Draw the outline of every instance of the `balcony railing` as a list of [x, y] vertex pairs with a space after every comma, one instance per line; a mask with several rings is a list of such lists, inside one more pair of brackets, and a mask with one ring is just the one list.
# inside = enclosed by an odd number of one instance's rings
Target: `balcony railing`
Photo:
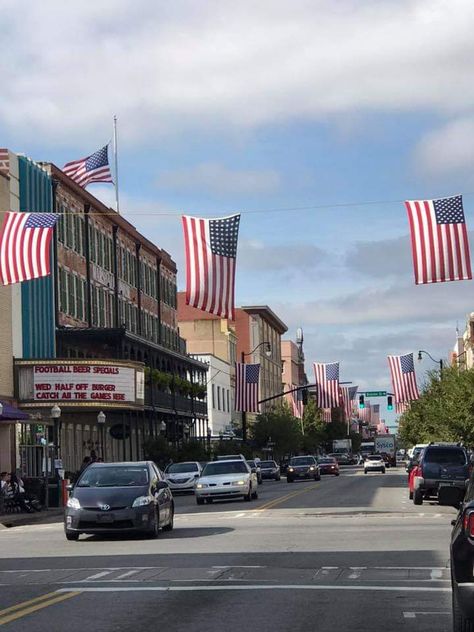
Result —
[[171, 413], [178, 412], [205, 415], [207, 414], [207, 404], [206, 400], [192, 399], [177, 393], [168, 392], [161, 390], [155, 385], [146, 384], [145, 389], [145, 405], [168, 409]]

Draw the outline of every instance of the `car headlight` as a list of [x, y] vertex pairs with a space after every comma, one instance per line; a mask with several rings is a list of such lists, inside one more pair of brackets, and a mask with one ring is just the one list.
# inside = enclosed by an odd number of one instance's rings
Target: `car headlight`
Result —
[[289, 472], [293, 472], [294, 470], [294, 468], [290, 467], [288, 469]]
[[78, 499], [74, 497], [70, 497], [67, 502], [67, 507], [74, 509], [80, 509], [80, 503]]
[[153, 502], [155, 497], [151, 496], [140, 496], [135, 499], [132, 505], [132, 508], [141, 507], [145, 506]]
[[197, 483], [196, 486], [197, 489], [207, 488], [208, 486], [208, 484], [202, 483]]
[[242, 486], [246, 484], [247, 482], [248, 481], [240, 480], [238, 481], [234, 481], [233, 480], [232, 485], [237, 486]]
[[310, 466], [310, 468], [309, 468], [311, 471], [315, 469], [315, 467], [314, 466]]

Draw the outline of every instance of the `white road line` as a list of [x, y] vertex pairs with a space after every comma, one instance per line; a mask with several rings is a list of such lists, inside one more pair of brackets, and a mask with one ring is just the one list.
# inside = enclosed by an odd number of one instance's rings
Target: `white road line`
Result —
[[348, 575], [348, 579], [359, 579], [361, 575], [361, 572], [357, 571], [353, 571]]
[[[374, 591], [397, 592], [442, 592], [451, 593], [451, 588], [445, 587], [396, 586], [362, 585], [353, 586], [343, 585], [300, 585], [296, 584], [284, 585], [265, 585], [257, 584], [255, 585], [218, 585], [196, 586], [151, 586], [105, 587], [104, 586], [79, 588], [81, 592], [135, 592], [139, 591], [172, 592], [224, 591], [249, 590], [312, 590], [319, 591], [323, 590], [332, 591]], [[56, 591], [58, 593], [70, 592], [78, 588], [63, 588]]]
[[451, 615], [451, 611], [417, 611], [415, 612], [403, 612], [403, 617], [409, 619], [407, 618], [413, 619], [417, 617], [417, 615], [432, 615], [436, 616], [441, 615]]
[[120, 580], [131, 576], [136, 574], [141, 571], [137, 570], [131, 570], [124, 573], [123, 573], [115, 578], [116, 580]]
[[84, 582], [96, 580], [106, 576], [109, 575], [113, 571], [104, 571], [90, 576], [80, 581], [86, 581]]
[[442, 578], [443, 571], [439, 569], [433, 569], [431, 572], [431, 580], [436, 580]]

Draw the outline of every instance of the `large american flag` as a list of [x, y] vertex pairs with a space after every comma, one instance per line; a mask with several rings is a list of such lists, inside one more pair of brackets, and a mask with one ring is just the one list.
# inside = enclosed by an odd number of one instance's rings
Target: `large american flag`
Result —
[[365, 406], [363, 409], [359, 409], [359, 419], [364, 422], [369, 423], [370, 423], [372, 414], [372, 408], [370, 402], [371, 401], [366, 400], [365, 402]]
[[234, 319], [235, 271], [240, 215], [235, 215], [218, 219], [206, 219], [187, 216], [182, 217], [185, 245], [186, 269], [186, 303], [200, 310], [226, 318]]
[[314, 363], [315, 379], [317, 391], [317, 405], [321, 408], [325, 408], [338, 407], [340, 394], [339, 391], [339, 362], [334, 363]]
[[9, 175], [10, 169], [9, 154], [9, 150], [5, 148], [0, 148], [0, 173], [2, 173], [6, 175]]
[[332, 419], [332, 408], [322, 409], [322, 415], [323, 421], [327, 423], [331, 423]]
[[236, 383], [235, 410], [241, 412], [259, 412], [259, 384], [260, 364], [254, 364], [236, 363]]
[[63, 172], [78, 184], [84, 188], [91, 183], [100, 182], [113, 183], [113, 180], [108, 158], [108, 144], [91, 155], [81, 159], [67, 163], [63, 168]]
[[380, 404], [373, 404], [375, 405], [371, 405], [370, 418], [370, 425], [373, 426], [377, 426], [380, 422]]
[[[303, 418], [304, 408], [301, 391], [294, 391], [296, 392], [289, 393], [290, 403], [292, 411], [294, 417], [301, 419]], [[292, 388], [296, 388], [296, 386], [292, 386]]]
[[58, 216], [52, 213], [36, 213], [14, 212], [6, 212], [0, 235], [0, 280], [5, 286], [27, 280], [50, 275], [50, 245], [54, 226], [57, 220]]
[[469, 245], [461, 195], [447, 198], [431, 200], [418, 200], [405, 202], [409, 218], [415, 279], [415, 284], [423, 284], [450, 281], [472, 279]]
[[409, 410], [409, 403], [407, 402], [396, 402], [395, 408], [397, 414], [403, 414]]
[[413, 353], [397, 356], [388, 356], [388, 360], [390, 369], [395, 397], [396, 403], [405, 402], [409, 402], [419, 398], [419, 394], [417, 385], [413, 359]]
[[342, 403], [346, 420], [350, 419], [352, 415], [353, 405], [354, 400], [357, 392], [358, 386], [341, 386], [341, 395]]

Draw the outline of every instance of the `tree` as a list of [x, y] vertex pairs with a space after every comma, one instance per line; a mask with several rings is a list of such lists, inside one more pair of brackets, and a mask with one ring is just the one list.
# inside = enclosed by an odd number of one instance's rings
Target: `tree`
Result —
[[399, 433], [401, 441], [408, 445], [433, 441], [442, 441], [461, 442], [467, 445], [474, 445], [474, 370], [461, 370], [457, 367], [448, 367], [443, 370], [441, 376], [435, 371], [429, 373], [425, 384], [422, 389], [419, 400], [412, 402], [409, 410], [401, 416], [399, 426]]
[[260, 414], [257, 418], [251, 429], [251, 434], [256, 446], [260, 449], [265, 448], [270, 440], [273, 444], [273, 453], [275, 458], [280, 459], [287, 455], [292, 454], [298, 451], [301, 443], [301, 429], [299, 421], [291, 413], [288, 405], [285, 401], [284, 403], [276, 407], [269, 412]]

